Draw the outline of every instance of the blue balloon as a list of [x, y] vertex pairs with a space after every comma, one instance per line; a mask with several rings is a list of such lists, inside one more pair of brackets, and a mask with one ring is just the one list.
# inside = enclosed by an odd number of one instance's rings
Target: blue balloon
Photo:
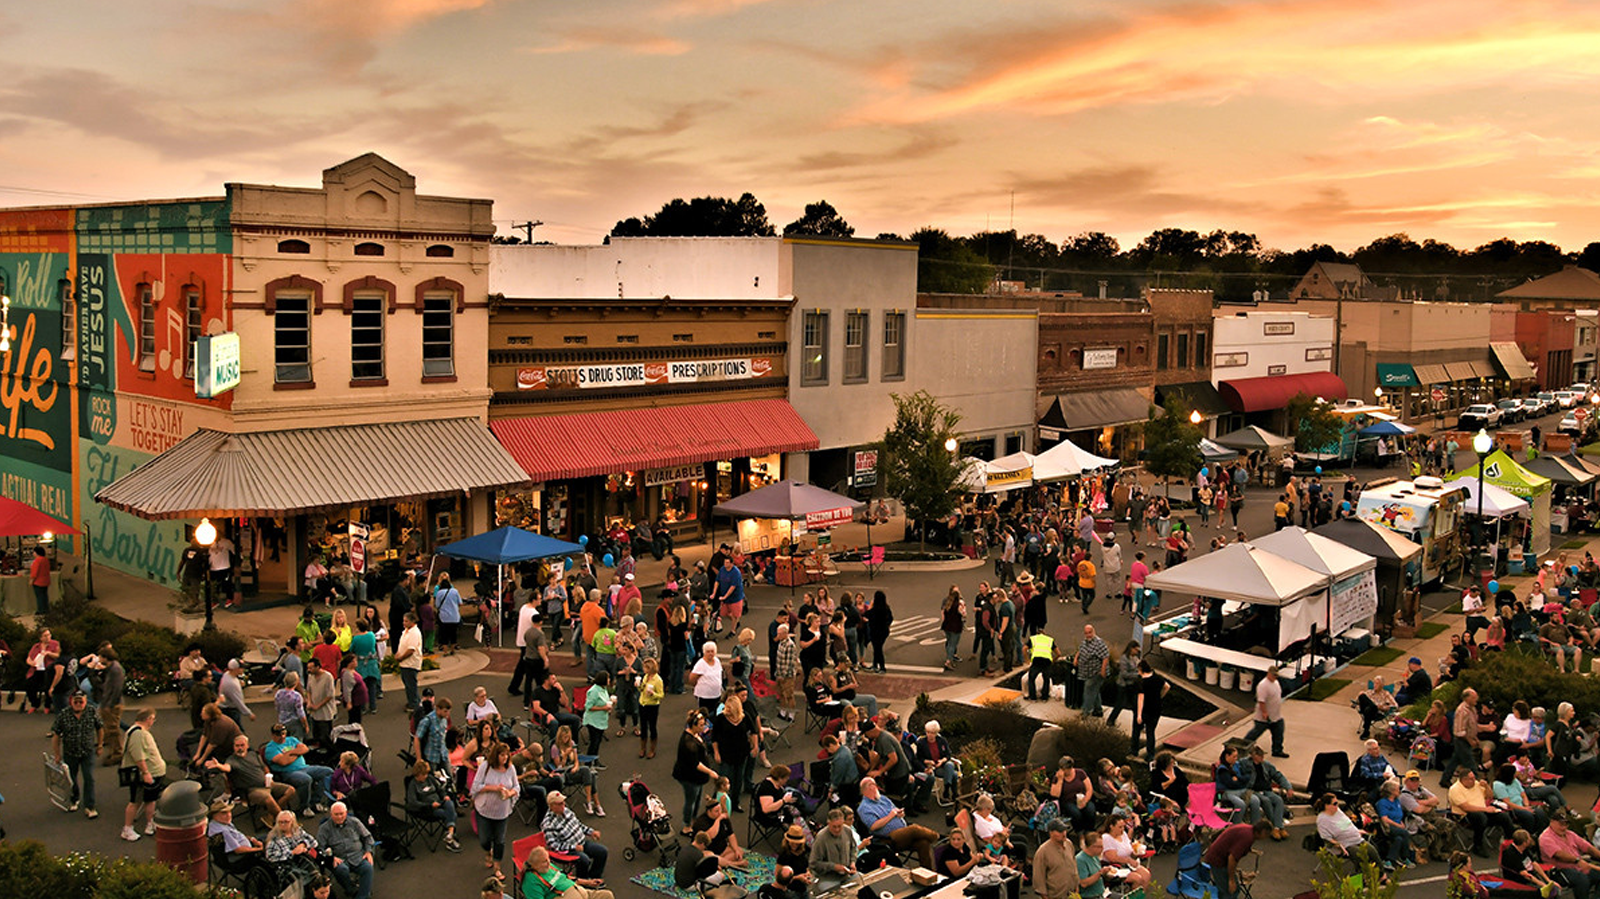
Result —
[[586, 547], [589, 541], [589, 538], [587, 534], [579, 536], [578, 541], [579, 545]]
[[1497, 594], [1500, 588], [1500, 586], [1497, 580], [1490, 580], [1487, 587], [1490, 594]]
[[602, 564], [606, 567], [614, 567], [614, 556], [610, 553], [605, 553], [602, 558]]
[[1323, 473], [1323, 468], [1319, 465], [1315, 467], [1315, 472], [1318, 476]]
[[1210, 472], [1208, 466], [1203, 466], [1199, 473], [1202, 475], [1209, 476]]

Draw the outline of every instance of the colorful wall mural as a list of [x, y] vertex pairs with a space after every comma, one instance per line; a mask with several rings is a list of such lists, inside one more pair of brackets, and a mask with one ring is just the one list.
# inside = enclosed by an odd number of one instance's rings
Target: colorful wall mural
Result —
[[231, 407], [231, 395], [205, 401], [195, 398], [184, 346], [194, 330], [228, 327], [226, 299], [231, 285], [231, 240], [227, 202], [214, 201], [0, 212], [0, 273], [13, 300], [11, 323], [13, 350], [0, 359], [0, 494], [20, 499], [72, 523], [91, 537], [95, 561], [161, 583], [173, 583], [190, 522], [148, 522], [93, 502], [95, 492]]

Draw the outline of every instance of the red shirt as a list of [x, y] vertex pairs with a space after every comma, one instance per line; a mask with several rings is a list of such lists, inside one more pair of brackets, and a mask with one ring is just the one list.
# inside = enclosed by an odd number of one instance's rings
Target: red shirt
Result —
[[312, 657], [316, 659], [325, 671], [331, 673], [340, 671], [340, 662], [342, 654], [337, 644], [319, 643], [312, 651]]
[[48, 587], [51, 582], [49, 561], [47, 557], [36, 555], [30, 565], [30, 581], [33, 586]]
[[1228, 826], [1217, 835], [1203, 857], [1204, 862], [1214, 868], [1226, 869], [1230, 857], [1237, 861], [1243, 858], [1252, 848], [1255, 838], [1253, 830], [1254, 825], [1249, 823], [1241, 823]]

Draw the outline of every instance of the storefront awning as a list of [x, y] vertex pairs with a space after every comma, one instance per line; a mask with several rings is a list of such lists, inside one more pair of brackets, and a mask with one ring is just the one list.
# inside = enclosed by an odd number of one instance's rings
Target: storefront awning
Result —
[[1476, 379], [1476, 374], [1470, 362], [1447, 362], [1444, 367], [1449, 380], [1458, 382]]
[[489, 429], [532, 480], [539, 481], [598, 476], [785, 452], [816, 450], [821, 442], [786, 399], [760, 399], [708, 404], [694, 404], [553, 415], [492, 421]]
[[1488, 379], [1498, 377], [1492, 366], [1486, 361], [1472, 361], [1470, 364], [1476, 377], [1482, 379]]
[[1429, 364], [1427, 365], [1414, 365], [1413, 369], [1420, 385], [1428, 385], [1448, 382], [1450, 379], [1443, 365]]
[[1183, 408], [1198, 411], [1204, 416], [1211, 417], [1227, 414], [1231, 411], [1210, 381], [1197, 381], [1156, 387], [1155, 392], [1158, 404], [1164, 406], [1169, 399], [1176, 399]]
[[1143, 422], [1149, 419], [1150, 401], [1131, 388], [1115, 388], [1107, 390], [1058, 394], [1039, 421], [1040, 426], [1069, 432]]
[[1299, 374], [1241, 379], [1219, 382], [1219, 394], [1235, 412], [1248, 413], [1281, 409], [1294, 397], [1302, 393], [1312, 397], [1320, 397], [1330, 402], [1344, 400], [1348, 395], [1347, 387], [1339, 376], [1331, 372], [1313, 372]]
[[232, 434], [203, 428], [102, 489], [94, 498], [105, 505], [151, 520], [292, 515], [312, 511], [396, 501], [461, 495], [472, 491], [527, 483], [529, 478], [476, 418], [324, 427]]
[[1536, 373], [1518, 346], [1511, 342], [1490, 343], [1493, 358], [1506, 378], [1512, 381], [1536, 380]]
[[1416, 374], [1411, 366], [1406, 364], [1392, 364], [1380, 363], [1376, 365], [1376, 370], [1379, 386], [1385, 388], [1410, 387], [1419, 386], [1419, 382]]

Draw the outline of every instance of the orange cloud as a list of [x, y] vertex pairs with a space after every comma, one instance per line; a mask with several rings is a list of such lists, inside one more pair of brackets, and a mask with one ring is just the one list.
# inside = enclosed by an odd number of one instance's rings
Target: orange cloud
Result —
[[555, 54], [574, 53], [597, 49], [606, 50], [615, 50], [634, 55], [680, 55], [689, 51], [693, 46], [687, 42], [669, 37], [624, 29], [598, 28], [571, 29], [562, 33], [556, 42], [548, 45], [528, 47], [524, 52], [535, 54]]
[[1252, 91], [1318, 103], [1347, 98], [1417, 94], [1441, 88], [1492, 83], [1547, 85], [1600, 76], [1600, 9], [1559, 2], [1500, 4], [1484, 0], [1312, 0], [1296, 3], [1257, 1], [1252, 3], [1186, 6], [1092, 23], [1069, 21], [985, 36], [978, 50], [964, 49], [955, 40], [923, 49], [925, 84], [951, 65], [966, 67], [950, 84], [923, 92], [897, 91], [862, 108], [857, 116], [870, 121], [927, 121], [993, 109], [1010, 109], [1047, 117], [1133, 103], [1214, 102]]

